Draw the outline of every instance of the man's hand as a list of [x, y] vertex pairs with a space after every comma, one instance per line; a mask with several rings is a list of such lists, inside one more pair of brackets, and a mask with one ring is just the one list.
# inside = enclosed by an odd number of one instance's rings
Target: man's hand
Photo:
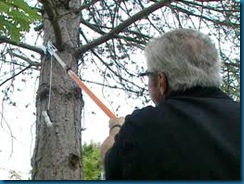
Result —
[[122, 126], [124, 122], [124, 118], [122, 117], [118, 118], [112, 119], [109, 121], [109, 126], [110, 130], [109, 135], [104, 141], [102, 144], [100, 149], [101, 153], [101, 159], [103, 162], [106, 152], [107, 152], [109, 148], [111, 148], [114, 143], [114, 138], [116, 134], [120, 131], [120, 127]]

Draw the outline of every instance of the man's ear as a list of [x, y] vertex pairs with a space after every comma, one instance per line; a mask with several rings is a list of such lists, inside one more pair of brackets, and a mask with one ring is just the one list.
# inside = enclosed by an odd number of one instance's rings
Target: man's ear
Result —
[[167, 80], [167, 79], [164, 73], [162, 72], [160, 72], [158, 73], [159, 85], [161, 95], [166, 96], [168, 87]]

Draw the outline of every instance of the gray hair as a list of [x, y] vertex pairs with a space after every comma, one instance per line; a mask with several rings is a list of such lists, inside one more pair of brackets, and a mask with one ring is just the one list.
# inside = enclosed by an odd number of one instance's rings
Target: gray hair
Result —
[[147, 60], [147, 64], [148, 70], [152, 71], [156, 71], [165, 73], [168, 81], [168, 88], [169, 92], [188, 89], [195, 86], [212, 87], [214, 86], [218, 88], [221, 83], [222, 79], [220, 74], [221, 66], [218, 52], [214, 45], [211, 41], [209, 37], [197, 31], [190, 29], [178, 29], [166, 33], [160, 37], [154, 39], [149, 43], [145, 49], [145, 55]]

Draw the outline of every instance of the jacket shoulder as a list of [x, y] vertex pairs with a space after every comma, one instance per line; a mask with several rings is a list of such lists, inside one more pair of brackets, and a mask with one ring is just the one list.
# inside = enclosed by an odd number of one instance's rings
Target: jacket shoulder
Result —
[[132, 113], [132, 114], [126, 116], [125, 118], [125, 122], [129, 122], [131, 123], [133, 122], [134, 124], [139, 123], [141, 125], [144, 123], [142, 122], [147, 122], [153, 119], [153, 117], [157, 117], [159, 111], [158, 107], [148, 106], [141, 109], [135, 110]]

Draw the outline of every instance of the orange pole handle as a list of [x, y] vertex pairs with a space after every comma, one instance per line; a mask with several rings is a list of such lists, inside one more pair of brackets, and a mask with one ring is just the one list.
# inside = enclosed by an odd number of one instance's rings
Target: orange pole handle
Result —
[[97, 98], [93, 93], [80, 79], [72, 70], [69, 70], [67, 71], [70, 77], [75, 81], [77, 85], [87, 93], [90, 97], [104, 112], [110, 119], [112, 119], [116, 118], [116, 117], [113, 112], [112, 112]]

